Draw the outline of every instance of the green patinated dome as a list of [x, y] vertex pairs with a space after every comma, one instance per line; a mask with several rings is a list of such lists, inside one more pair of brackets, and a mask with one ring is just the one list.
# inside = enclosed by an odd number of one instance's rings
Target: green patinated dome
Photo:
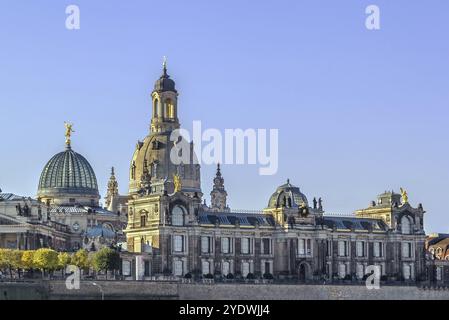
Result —
[[99, 196], [97, 181], [94, 171], [88, 161], [81, 155], [75, 152], [68, 146], [66, 150], [55, 155], [51, 158], [45, 166], [41, 174], [38, 189], [38, 197], [55, 196], [58, 194], [63, 195], [78, 194], [95, 197]]

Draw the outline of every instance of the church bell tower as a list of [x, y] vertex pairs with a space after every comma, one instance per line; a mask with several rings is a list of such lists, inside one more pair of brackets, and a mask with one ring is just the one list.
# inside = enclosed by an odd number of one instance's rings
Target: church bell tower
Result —
[[160, 133], [169, 132], [179, 128], [180, 127], [177, 112], [177, 98], [178, 94], [175, 88], [175, 82], [171, 79], [167, 72], [167, 62], [164, 56], [163, 68], [163, 72], [159, 79], [155, 83], [154, 89], [151, 95], [152, 99], [152, 108], [151, 133]]

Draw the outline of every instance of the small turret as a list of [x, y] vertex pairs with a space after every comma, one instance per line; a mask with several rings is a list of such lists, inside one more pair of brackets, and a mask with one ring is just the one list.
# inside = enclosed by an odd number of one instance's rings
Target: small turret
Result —
[[217, 168], [216, 175], [213, 181], [214, 181], [213, 189], [210, 194], [211, 196], [211, 204], [210, 209], [212, 209], [212, 211], [228, 212], [229, 208], [226, 203], [227, 193], [224, 186], [224, 180], [221, 173], [220, 164], [217, 164]]

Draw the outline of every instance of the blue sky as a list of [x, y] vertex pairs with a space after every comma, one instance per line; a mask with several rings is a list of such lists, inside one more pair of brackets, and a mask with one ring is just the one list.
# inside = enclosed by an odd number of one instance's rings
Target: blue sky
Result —
[[[115, 166], [122, 194], [127, 191], [128, 166], [136, 142], [147, 134], [151, 107], [149, 99], [153, 84], [160, 74], [162, 56], [167, 55], [169, 72], [176, 82], [179, 93], [179, 115], [183, 126], [190, 128], [193, 120], [201, 120], [204, 128], [279, 128], [279, 170], [275, 176], [258, 176], [258, 166], [223, 166], [223, 172], [231, 208], [260, 209], [265, 206], [271, 193], [289, 177], [308, 197], [321, 196], [328, 212], [349, 213], [366, 206], [381, 192], [406, 187], [413, 205], [422, 202], [427, 212], [425, 223], [426, 231], [449, 232], [449, 184], [448, 157], [449, 79], [448, 2], [443, 0], [415, 1], [297, 1], [80, 1], [35, 1], [3, 0], [0, 4], [0, 135], [1, 139], [0, 186], [4, 192], [35, 196], [41, 170], [50, 157], [64, 148], [64, 120], [74, 122], [73, 148], [87, 158], [95, 169], [103, 196], [111, 165]], [[371, 4], [379, 5], [381, 12], [381, 30], [371, 32], [365, 28], [365, 7]], [[72, 31], [65, 29], [65, 7], [70, 4], [78, 5], [81, 12], [81, 30]], [[202, 166], [202, 189], [208, 196], [215, 170], [213, 166]]]

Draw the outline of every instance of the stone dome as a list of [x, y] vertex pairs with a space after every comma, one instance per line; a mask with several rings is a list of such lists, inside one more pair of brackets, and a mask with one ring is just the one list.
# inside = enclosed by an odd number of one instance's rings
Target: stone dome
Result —
[[[200, 167], [193, 149], [193, 144], [190, 144], [190, 163], [177, 165], [172, 162], [170, 158], [170, 153], [174, 146], [173, 141], [170, 140], [170, 133], [153, 133], [147, 136], [144, 140], [137, 143], [136, 148], [131, 161], [130, 170], [130, 175], [129, 194], [138, 193], [147, 178], [149, 184], [153, 185], [151, 193], [159, 193], [165, 190], [169, 193], [173, 192], [172, 179], [173, 181], [173, 175], [177, 174], [180, 176], [182, 184], [182, 191], [193, 194], [196, 193], [201, 194]], [[189, 144], [185, 139], [184, 144]]]
[[88, 161], [81, 155], [77, 153], [67, 146], [66, 150], [55, 155], [50, 159], [43, 169], [40, 177], [38, 189], [38, 198], [44, 201], [50, 200], [50, 203], [61, 204], [65, 203], [98, 205], [99, 195], [97, 180], [94, 171]]
[[282, 207], [285, 202], [285, 206], [290, 207], [301, 207], [303, 204], [308, 207], [308, 201], [306, 196], [301, 192], [299, 188], [291, 184], [289, 180], [287, 180], [287, 183], [279, 186], [269, 199], [268, 208]]

